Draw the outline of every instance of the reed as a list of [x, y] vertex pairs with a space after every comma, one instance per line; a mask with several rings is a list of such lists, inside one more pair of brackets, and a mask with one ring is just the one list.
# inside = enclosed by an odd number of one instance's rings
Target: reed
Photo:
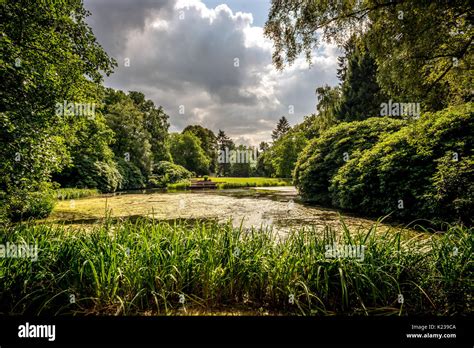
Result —
[[[433, 234], [430, 238], [408, 237], [404, 231], [377, 231], [377, 224], [364, 231], [350, 231], [345, 225], [341, 234], [328, 228], [323, 231], [310, 228], [292, 232], [283, 240], [277, 239], [268, 228], [246, 230], [212, 222], [161, 221], [142, 218], [134, 221], [107, 222], [84, 231], [65, 226], [24, 224], [4, 227], [0, 234], [0, 243], [37, 244], [39, 259], [0, 257], [0, 312], [11, 314], [99, 314], [132, 315], [147, 313], [172, 314], [184, 308], [202, 313], [212, 309], [246, 308], [256, 313], [263, 308], [272, 312], [303, 315], [327, 315], [339, 313], [361, 315], [447, 314], [472, 313], [470, 305], [473, 282], [473, 233], [467, 228], [453, 225], [443, 234]], [[328, 258], [328, 245], [364, 246], [363, 259], [351, 257]]]

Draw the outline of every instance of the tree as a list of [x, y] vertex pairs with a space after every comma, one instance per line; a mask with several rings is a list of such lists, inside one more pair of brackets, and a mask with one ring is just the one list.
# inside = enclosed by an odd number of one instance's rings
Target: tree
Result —
[[263, 152], [267, 151], [270, 147], [270, 145], [266, 142], [262, 141], [259, 145], [259, 149], [262, 153]]
[[277, 141], [280, 137], [287, 133], [291, 128], [285, 116], [282, 116], [279, 120], [276, 127], [272, 132], [272, 137], [273, 141]]
[[143, 93], [134, 91], [130, 91], [129, 94], [135, 105], [143, 114], [144, 126], [150, 137], [149, 141], [151, 146], [151, 151], [153, 155], [153, 162], [157, 163], [160, 161], [171, 161], [171, 156], [167, 147], [167, 141], [169, 125], [168, 121], [169, 117], [164, 111], [161, 106], [157, 108], [152, 100], [146, 100]]
[[188, 125], [183, 131], [183, 133], [188, 132], [193, 134], [198, 137], [201, 141], [201, 146], [204, 151], [209, 159], [210, 163], [209, 171], [214, 174], [217, 170], [217, 149], [218, 145], [217, 142], [217, 138], [214, 133], [210, 130], [199, 125]]
[[338, 76], [341, 80], [340, 97], [334, 111], [335, 118], [342, 121], [347, 121], [362, 120], [369, 117], [380, 116], [380, 106], [382, 102], [386, 102], [388, 98], [381, 90], [376, 80], [377, 65], [374, 58], [371, 55], [364, 40], [353, 37], [344, 44], [344, 56], [338, 58], [339, 62]]
[[56, 104], [65, 102], [95, 103], [99, 102], [98, 87], [102, 79], [102, 73], [110, 74], [116, 61], [109, 58], [97, 42], [85, 19], [90, 14], [84, 9], [81, 1], [52, 2], [8, 1], [0, 3], [1, 29], [1, 57], [0, 72], [1, 76], [0, 101], [0, 189], [0, 196], [6, 196], [7, 200], [14, 197], [20, 207], [28, 208], [28, 192], [41, 190], [48, 186], [53, 172], [57, 172], [70, 162], [69, 139], [74, 143], [75, 132], [77, 123], [86, 122], [83, 117], [68, 116], [57, 112]]
[[466, 0], [444, 1], [386, 1], [382, 2], [374, 0], [356, 1], [309, 1], [287, 0], [273, 2], [264, 30], [265, 35], [274, 41], [273, 62], [278, 69], [282, 69], [286, 62], [293, 63], [301, 51], [306, 54], [306, 58], [310, 61], [313, 48], [323, 40], [336, 42], [341, 45], [352, 35], [359, 37], [366, 36], [369, 49], [376, 61], [378, 67], [377, 80], [383, 90], [392, 98], [399, 98], [412, 102], [423, 102], [427, 109], [438, 110], [449, 104], [471, 100], [472, 76], [469, 72], [472, 62], [472, 43], [474, 32], [472, 25], [472, 4]]
[[[236, 147], [235, 146], [232, 140], [228, 137], [224, 131], [219, 129], [217, 137], [217, 141], [219, 154], [218, 154], [222, 159], [222, 153], [225, 153], [226, 149], [228, 151], [232, 150]], [[218, 164], [218, 171], [219, 175], [224, 176], [228, 175], [230, 172], [231, 167], [230, 163], [226, 163], [225, 161], [220, 161]]]
[[62, 170], [53, 174], [53, 180], [59, 183], [64, 187], [96, 188], [104, 192], [114, 191], [120, 188], [122, 183], [121, 178], [114, 160], [114, 154], [110, 147], [113, 141], [114, 132], [107, 126], [106, 121], [101, 112], [96, 111], [94, 117], [87, 118], [81, 123], [75, 122], [75, 129], [71, 132], [75, 135], [69, 138], [67, 143], [71, 159], [70, 163]]
[[275, 172], [271, 162], [271, 149], [270, 145], [266, 142], [262, 142], [259, 144], [259, 148], [257, 160], [257, 164], [254, 170], [256, 176], [273, 177]]
[[298, 156], [303, 150], [307, 143], [307, 140], [302, 133], [290, 131], [290, 132], [281, 137], [272, 147], [272, 156], [271, 161], [277, 177], [291, 178]]
[[200, 139], [190, 132], [180, 134], [174, 133], [170, 135], [169, 143], [170, 150], [174, 163], [182, 166], [188, 170], [200, 175], [209, 174], [209, 167], [210, 161], [206, 154], [202, 148]]
[[235, 148], [233, 155], [231, 153], [231, 164], [230, 175], [234, 177], [249, 177], [252, 170], [256, 165], [254, 154], [254, 150], [252, 147], [248, 147], [244, 145], [240, 145]]
[[[152, 147], [150, 143], [151, 139], [150, 135], [145, 127], [145, 117], [144, 113], [140, 111], [134, 103], [131, 97], [120, 91], [115, 92], [113, 89], [107, 89], [106, 93], [110, 96], [106, 97], [106, 101], [113, 101], [112, 105], [106, 103], [105, 108], [107, 124], [114, 132], [114, 142], [111, 146], [115, 154], [116, 158], [132, 164], [138, 167], [143, 176], [146, 178], [150, 175], [153, 163]], [[134, 168], [130, 169], [135, 172]]]
[[318, 103], [316, 108], [318, 112], [314, 120], [316, 133], [318, 134], [327, 129], [336, 123], [336, 119], [335, 115], [336, 109], [340, 100], [340, 87], [332, 87], [325, 85], [326, 86], [318, 87], [316, 90], [317, 99]]

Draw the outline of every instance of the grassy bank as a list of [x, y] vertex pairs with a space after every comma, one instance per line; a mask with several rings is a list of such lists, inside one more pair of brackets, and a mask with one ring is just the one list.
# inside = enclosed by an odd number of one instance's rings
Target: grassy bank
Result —
[[170, 223], [140, 219], [113, 224], [109, 221], [86, 233], [61, 226], [33, 225], [21, 225], [5, 228], [1, 234], [1, 244], [18, 243], [37, 244], [39, 252], [37, 262], [26, 258], [0, 258], [0, 313], [69, 314], [103, 313], [110, 314], [171, 314], [184, 307], [202, 314], [220, 308], [243, 308], [256, 313], [260, 310], [289, 314], [453, 314], [470, 312], [468, 295], [472, 292], [473, 250], [473, 235], [466, 229], [454, 226], [445, 234], [431, 238], [403, 238], [403, 232], [389, 232], [381, 236], [375, 233], [376, 224], [369, 230], [354, 234], [346, 230], [338, 244], [365, 245], [364, 259], [326, 257], [326, 245], [335, 243], [335, 234], [328, 229], [323, 235], [313, 230], [295, 232], [282, 242], [277, 242], [268, 231], [246, 231], [212, 223]]
[[[237, 187], [259, 187], [278, 186], [282, 186], [291, 185], [291, 179], [279, 178], [255, 177], [210, 177], [211, 180], [218, 183], [225, 184], [229, 186], [234, 185]], [[222, 186], [226, 189], [228, 187]]]
[[57, 190], [56, 191], [56, 195], [57, 199], [62, 200], [76, 199], [93, 196], [101, 194], [100, 193], [100, 191], [96, 189], [90, 189], [68, 188], [61, 188]]
[[[253, 177], [209, 177], [209, 181], [210, 180], [217, 183], [218, 189], [245, 188], [243, 187], [262, 187], [281, 186], [285, 186], [292, 185], [291, 179], [279, 178]], [[178, 183], [172, 184], [168, 184], [167, 187], [168, 189], [179, 190], [186, 189], [190, 185], [190, 181], [184, 181]]]

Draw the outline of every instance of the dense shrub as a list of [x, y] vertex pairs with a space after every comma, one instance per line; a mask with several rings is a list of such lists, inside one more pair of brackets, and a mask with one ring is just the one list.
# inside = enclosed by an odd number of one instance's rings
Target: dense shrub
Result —
[[90, 176], [83, 175], [81, 176], [84, 188], [96, 188], [103, 192], [112, 192], [120, 188], [122, 180], [122, 177], [119, 171], [115, 162], [111, 162], [107, 163], [97, 161], [92, 164], [91, 169]]
[[122, 178], [120, 186], [120, 189], [124, 190], [137, 189], [141, 189], [146, 187], [146, 179], [139, 168], [132, 162], [123, 160], [122, 158], [117, 161], [117, 166]]
[[331, 204], [331, 199], [328, 189], [332, 177], [341, 166], [345, 164], [347, 160], [355, 161], [360, 155], [362, 151], [374, 146], [380, 138], [398, 130], [406, 123], [404, 121], [387, 118], [372, 118], [362, 121], [356, 121], [348, 123], [342, 123], [323, 132], [320, 137], [313, 140], [308, 144], [299, 157], [294, 172], [294, 181], [302, 196], [307, 200], [321, 204]]
[[153, 187], [166, 187], [167, 184], [173, 184], [190, 178], [194, 175], [185, 168], [179, 165], [166, 161], [160, 161], [154, 166], [153, 170], [153, 174], [149, 181], [149, 185]]
[[424, 196], [425, 208], [430, 216], [436, 216], [442, 221], [452, 221], [453, 217], [459, 221], [455, 222], [464, 222], [472, 225], [472, 220], [474, 216], [474, 156], [468, 156], [453, 163], [452, 154], [449, 154], [438, 161], [436, 171], [432, 178], [432, 185]]
[[385, 214], [392, 213], [397, 217], [413, 219], [419, 217], [433, 219], [439, 214], [449, 221], [467, 218], [466, 213], [472, 210], [472, 149], [474, 133], [472, 102], [461, 106], [449, 108], [436, 113], [429, 113], [395, 133], [388, 135], [372, 148], [367, 150], [358, 158], [353, 158], [344, 165], [333, 178], [331, 188], [332, 203], [337, 207], [348, 208], [371, 214]]
[[7, 206], [7, 196], [5, 192], [0, 190], [0, 225], [8, 222], [9, 218], [9, 216]]
[[86, 188], [97, 189], [103, 192], [113, 192], [121, 187], [123, 178], [118, 169], [116, 162], [112, 161], [103, 162], [87, 156], [83, 156], [75, 161], [74, 166], [53, 177], [54, 180], [60, 183], [62, 187], [75, 188]]
[[6, 222], [6, 220], [19, 221], [28, 219], [45, 218], [50, 214], [54, 207], [56, 201], [54, 191], [50, 190], [46, 190], [31, 192], [23, 190], [19, 190], [11, 193], [0, 202], [3, 206], [0, 213], [0, 221]]

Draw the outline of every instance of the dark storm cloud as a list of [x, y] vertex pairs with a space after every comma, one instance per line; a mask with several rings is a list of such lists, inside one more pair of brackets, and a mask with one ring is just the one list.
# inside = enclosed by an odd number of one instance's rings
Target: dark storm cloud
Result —
[[[252, 26], [252, 14], [232, 11], [224, 4], [211, 9], [199, 1], [188, 0], [175, 2], [157, 1], [85, 1], [86, 6], [93, 14], [90, 23], [99, 40], [107, 51], [117, 59], [119, 65], [113, 75], [106, 80], [106, 85], [125, 90], [140, 90], [157, 104], [163, 106], [169, 115], [173, 130], [182, 130], [187, 124], [200, 124], [213, 130], [223, 129], [230, 135], [244, 142], [257, 143], [262, 140], [269, 140], [271, 131], [280, 116], [286, 115], [292, 124], [302, 121], [304, 115], [314, 112], [316, 100], [314, 93], [316, 87], [327, 83], [333, 86], [336, 82], [335, 74], [336, 50], [331, 47], [323, 47], [320, 55], [315, 60], [310, 70], [302, 58], [284, 72], [276, 72], [271, 63], [271, 43], [263, 38], [262, 27]], [[184, 106], [184, 114], [179, 113], [180, 106]], [[295, 114], [289, 113], [291, 105]], [[130, 62], [130, 66], [126, 66], [125, 61]]]
[[126, 43], [127, 34], [132, 30], [143, 30], [145, 23], [145, 19], [149, 16], [159, 15], [161, 13], [165, 13], [172, 10], [174, 5], [174, 0], [84, 0], [84, 7], [91, 12], [91, 16], [87, 20], [91, 26], [99, 42], [110, 55], [114, 56], [120, 53]]

